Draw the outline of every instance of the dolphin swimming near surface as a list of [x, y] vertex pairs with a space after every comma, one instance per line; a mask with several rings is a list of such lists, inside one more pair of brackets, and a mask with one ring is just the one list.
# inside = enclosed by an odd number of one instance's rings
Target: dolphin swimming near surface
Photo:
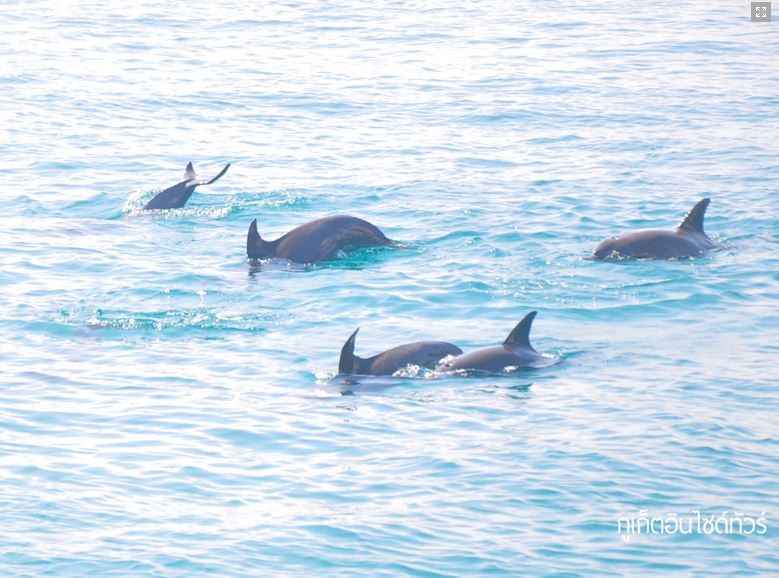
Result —
[[349, 338], [342, 348], [339, 363], [339, 375], [346, 375], [352, 374], [382, 376], [391, 375], [410, 365], [415, 365], [423, 368], [434, 369], [446, 356], [462, 354], [462, 349], [450, 343], [434, 341], [415, 342], [398, 346], [368, 358], [357, 357], [354, 353], [355, 342], [359, 327]]
[[144, 207], [145, 210], [152, 209], [173, 209], [183, 207], [187, 202], [197, 186], [202, 185], [208, 185], [213, 183], [223, 176], [229, 168], [230, 163], [227, 164], [218, 175], [209, 180], [202, 179], [198, 179], [191, 162], [189, 162], [186, 167], [184, 175], [184, 180], [175, 185], [164, 190], [153, 197]]
[[604, 240], [596, 248], [592, 257], [599, 260], [616, 259], [639, 259], [643, 258], [656, 259], [668, 259], [688, 257], [699, 255], [716, 246], [704, 232], [703, 225], [705, 212], [710, 202], [710, 198], [704, 198], [696, 204], [676, 230], [649, 229], [626, 233]]
[[353, 216], [339, 215], [318, 219], [297, 227], [274, 241], [264, 241], [258, 233], [256, 218], [251, 222], [247, 237], [247, 255], [251, 260], [259, 259], [282, 258], [301, 263], [316, 263], [334, 258], [338, 251], [349, 248], [389, 245], [394, 244], [375, 225]]
[[507, 368], [516, 369], [531, 366], [538, 361], [546, 359], [532, 347], [529, 341], [529, 333], [537, 311], [531, 311], [520, 321], [501, 345], [482, 348], [467, 352], [452, 359], [442, 364], [436, 370], [440, 372], [449, 372], [459, 370], [475, 370], [494, 373], [505, 372]]

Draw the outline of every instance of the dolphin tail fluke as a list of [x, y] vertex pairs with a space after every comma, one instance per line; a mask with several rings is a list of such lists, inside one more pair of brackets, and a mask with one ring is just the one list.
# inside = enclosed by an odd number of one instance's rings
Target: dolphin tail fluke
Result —
[[192, 180], [196, 178], [196, 174], [192, 164], [191, 162], [188, 162], [187, 166], [186, 166], [183, 179], [184, 181], [188, 181]]
[[678, 228], [696, 232], [703, 233], [703, 223], [706, 210], [710, 202], [710, 198], [704, 198], [696, 204], [683, 221]]
[[537, 311], [531, 311], [519, 322], [509, 335], [504, 342], [504, 345], [515, 347], [528, 347], [533, 349], [529, 341], [529, 335], [533, 321], [537, 314]]
[[230, 166], [229, 162], [216, 176], [211, 179], [206, 181], [203, 181], [199, 184], [205, 185], [209, 185], [215, 182], [223, 176], [227, 171]]
[[357, 365], [358, 358], [354, 355], [354, 350], [356, 338], [359, 328], [359, 326], [348, 339], [342, 348], [339, 361], [339, 374], [353, 374]]

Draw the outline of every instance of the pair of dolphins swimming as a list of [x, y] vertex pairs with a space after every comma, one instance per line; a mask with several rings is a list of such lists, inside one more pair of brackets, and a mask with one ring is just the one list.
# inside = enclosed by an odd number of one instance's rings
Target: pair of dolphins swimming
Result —
[[[302, 263], [316, 263], [334, 258], [340, 250], [370, 246], [384, 246], [394, 244], [375, 225], [353, 216], [339, 215], [315, 220], [294, 229], [274, 241], [263, 240], [258, 233], [256, 218], [251, 222], [247, 237], [247, 255], [251, 260], [280, 258]], [[591, 255], [593, 259], [601, 260], [622, 259], [666, 259], [690, 257], [700, 255], [715, 246], [703, 229], [704, 216], [711, 199], [705, 198], [696, 204], [679, 226], [674, 230], [651, 229], [625, 233], [602, 241]], [[198, 179], [190, 161], [186, 168], [183, 181], [157, 194], [145, 205], [143, 209], [170, 209], [183, 207], [191, 196], [197, 186], [212, 184], [224, 175], [229, 167], [229, 163], [212, 179]]]
[[391, 375], [411, 365], [447, 373], [462, 371], [475, 371], [495, 373], [532, 366], [537, 362], [544, 359], [530, 344], [529, 335], [532, 324], [537, 312], [532, 310], [515, 327], [501, 345], [476, 349], [465, 353], [457, 346], [447, 342], [425, 341], [400, 345], [369, 358], [360, 358], [354, 354], [355, 342], [359, 328], [351, 335], [342, 348], [339, 363], [339, 374], [344, 375], [356, 374], [382, 376]]

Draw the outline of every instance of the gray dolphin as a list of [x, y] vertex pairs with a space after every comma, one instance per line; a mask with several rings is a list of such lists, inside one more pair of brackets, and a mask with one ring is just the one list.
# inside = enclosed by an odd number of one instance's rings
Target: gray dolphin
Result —
[[376, 226], [364, 220], [351, 216], [339, 215], [318, 219], [297, 227], [274, 241], [264, 241], [258, 233], [256, 218], [251, 222], [247, 237], [247, 254], [250, 259], [284, 258], [299, 263], [316, 263], [334, 258], [338, 250], [371, 246], [391, 245], [392, 241], [385, 236]]
[[646, 258], [655, 259], [667, 259], [689, 257], [699, 255], [716, 246], [703, 230], [703, 224], [705, 212], [710, 202], [710, 198], [704, 198], [696, 204], [676, 230], [649, 229], [626, 233], [604, 240], [596, 248], [592, 257], [599, 260], [616, 259]]
[[537, 361], [544, 360], [543, 356], [534, 350], [529, 341], [529, 333], [537, 311], [531, 311], [520, 321], [501, 345], [477, 349], [458, 356], [440, 365], [438, 371], [448, 372], [458, 370], [475, 370], [494, 373], [502, 372], [509, 368], [516, 369], [531, 366]]
[[457, 355], [462, 354], [462, 350], [456, 346], [447, 342], [429, 341], [417, 342], [401, 345], [385, 351], [369, 358], [359, 358], [354, 353], [355, 342], [359, 327], [349, 338], [342, 348], [339, 363], [339, 375], [354, 374], [381, 376], [390, 375], [410, 365], [416, 365], [423, 368], [434, 369], [442, 359], [450, 355]]
[[164, 190], [153, 197], [144, 207], [144, 209], [173, 209], [183, 207], [187, 202], [197, 186], [202, 185], [208, 185], [213, 183], [224, 175], [230, 166], [229, 162], [218, 175], [209, 180], [202, 179], [198, 179], [191, 162], [189, 162], [186, 167], [184, 174], [184, 180], [175, 185]]

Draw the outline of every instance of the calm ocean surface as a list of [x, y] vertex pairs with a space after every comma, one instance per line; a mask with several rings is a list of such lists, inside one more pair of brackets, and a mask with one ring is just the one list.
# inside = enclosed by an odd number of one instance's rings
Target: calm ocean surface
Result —
[[[775, 576], [779, 574], [779, 87], [779, 23], [749, 23], [749, 2], [659, 3], [386, 3], [188, 3], [0, 2], [0, 576]], [[500, 377], [361, 378], [347, 397], [335, 376], [341, 345], [359, 325], [358, 356], [415, 340], [446, 339], [466, 349], [499, 343], [531, 309], [539, 310], [531, 339], [553, 366]], [[410, 248], [366, 250], [306, 271], [276, 263], [252, 272], [245, 258], [245, 235], [253, 217], [270, 240], [308, 220], [340, 212], [368, 219]], [[704, 195], [712, 198], [705, 229], [726, 248], [702, 258], [675, 262], [602, 263], [585, 260], [599, 240], [626, 229], [675, 226]], [[768, 531], [618, 534], [618, 519], [646, 516], [764, 516]], [[140, 208], [155, 192], [179, 181], [188, 160], [206, 178], [233, 163], [219, 183], [198, 189], [185, 208], [151, 215]]]

